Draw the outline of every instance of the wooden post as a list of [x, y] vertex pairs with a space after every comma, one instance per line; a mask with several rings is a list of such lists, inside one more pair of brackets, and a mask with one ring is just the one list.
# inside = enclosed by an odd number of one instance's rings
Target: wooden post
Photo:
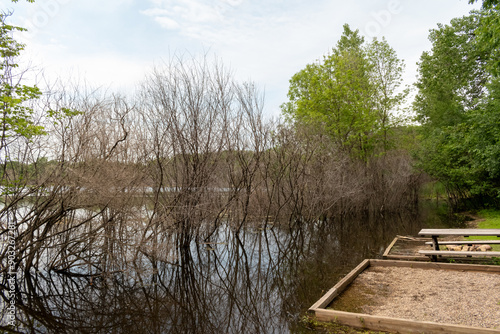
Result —
[[[435, 235], [432, 235], [432, 238], [434, 250], [438, 251], [440, 250], [439, 245], [437, 238], [439, 236]], [[431, 258], [433, 262], [437, 262], [437, 256], [433, 254]]]

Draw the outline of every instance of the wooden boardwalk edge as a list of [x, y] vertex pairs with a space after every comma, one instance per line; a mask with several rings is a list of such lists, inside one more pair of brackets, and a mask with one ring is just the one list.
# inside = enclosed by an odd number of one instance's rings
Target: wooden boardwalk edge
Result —
[[383, 258], [387, 258], [388, 257], [390, 252], [395, 244], [399, 239], [399, 238], [397, 235], [386, 249], [384, 253], [383, 254]]
[[396, 260], [400, 260], [423, 261], [428, 261], [429, 259], [427, 256], [418, 254], [412, 255], [407, 255], [391, 254], [391, 252], [397, 242], [403, 240], [407, 239], [424, 242], [426, 240], [430, 240], [430, 238], [419, 238], [419, 239], [412, 237], [410, 238], [397, 235], [399, 236], [396, 236], [385, 250], [382, 256], [383, 259]]
[[332, 321], [342, 325], [366, 329], [382, 331], [392, 331], [400, 333], [452, 333], [467, 334], [476, 333], [474, 334], [500, 333], [500, 329], [495, 329], [481, 328], [457, 325], [418, 321], [378, 316], [374, 316], [366, 314], [356, 313], [322, 309], [315, 309], [316, 318], [320, 321]]
[[341, 280], [322, 297], [315, 304], [309, 308], [309, 311], [313, 311], [317, 309], [321, 309], [326, 307], [330, 304], [332, 300], [340, 294], [354, 279], [370, 265], [370, 259], [365, 259], [354, 269], [346, 276]]
[[309, 312], [313, 312], [319, 321], [334, 322], [344, 325], [365, 329], [387, 331], [393, 331], [401, 333], [461, 333], [466, 334], [475, 333], [479, 334], [488, 333], [500, 333], [500, 329], [480, 328], [458, 325], [437, 323], [394, 318], [326, 309], [333, 299], [342, 293], [356, 278], [361, 273], [367, 268], [371, 266], [378, 267], [406, 267], [424, 269], [470, 271], [491, 272], [500, 273], [500, 266], [473, 264], [464, 264], [414, 261], [382, 260], [376, 259], [365, 259], [354, 269], [331, 289], [312, 306], [309, 308]]

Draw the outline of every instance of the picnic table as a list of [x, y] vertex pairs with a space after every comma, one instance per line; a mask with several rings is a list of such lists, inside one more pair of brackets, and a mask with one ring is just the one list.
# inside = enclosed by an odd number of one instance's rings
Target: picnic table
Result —
[[[500, 244], [500, 233], [500, 229], [423, 229], [419, 232], [419, 236], [429, 236], [433, 239], [431, 243], [434, 249], [433, 251], [421, 250], [418, 252], [424, 255], [431, 256], [433, 261], [437, 261], [437, 255], [448, 255], [485, 256], [500, 256], [500, 252], [472, 251], [444, 251], [440, 250], [439, 246], [449, 244]], [[447, 236], [460, 236], [464, 237], [475, 236], [480, 236], [497, 237], [499, 239], [474, 241], [470, 240], [450, 241], [439, 241], [438, 238]]]

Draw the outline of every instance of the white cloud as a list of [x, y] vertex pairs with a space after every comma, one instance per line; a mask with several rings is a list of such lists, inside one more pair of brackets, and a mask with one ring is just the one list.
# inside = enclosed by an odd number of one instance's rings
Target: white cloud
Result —
[[159, 23], [161, 27], [170, 30], [175, 30], [179, 28], [180, 26], [180, 24], [176, 21], [168, 17], [161, 16], [157, 16], [153, 19], [155, 19], [155, 21]]
[[185, 26], [189, 26], [193, 24], [220, 24], [225, 20], [224, 11], [221, 11], [221, 6], [207, 4], [201, 0], [162, 0], [164, 1], [153, 0], [154, 7], [146, 10], [142, 11], [143, 14], [154, 17], [157, 22], [157, 17], [166, 18], [179, 22]]
[[242, 4], [243, 2], [243, 0], [224, 0], [222, 1], [232, 6], [238, 6]]
[[238, 13], [235, 9], [242, 5], [244, 1], [238, 0], [219, 0], [215, 1], [193, 0], [152, 0], [153, 7], [145, 10], [140, 13], [151, 17], [165, 29], [179, 29], [179, 33], [185, 36], [196, 39], [201, 40], [205, 43], [212, 44], [223, 40], [223, 36], [230, 37], [229, 35], [237, 34], [243, 18], [247, 21], [245, 25], [256, 23], [255, 19], [242, 12]]
[[224, 12], [220, 10], [220, 7], [206, 4], [202, 1], [198, 0], [178, 0], [179, 4], [180, 5], [173, 7], [177, 9], [177, 13], [175, 14], [180, 14], [185, 21], [196, 23], [212, 23], [219, 24], [224, 21]]
[[150, 8], [146, 10], [142, 10], [140, 13], [145, 15], [155, 17], [160, 16], [162, 17], [171, 15], [173, 13], [170, 11], [165, 9], [159, 8], [155, 7], [157, 8]]

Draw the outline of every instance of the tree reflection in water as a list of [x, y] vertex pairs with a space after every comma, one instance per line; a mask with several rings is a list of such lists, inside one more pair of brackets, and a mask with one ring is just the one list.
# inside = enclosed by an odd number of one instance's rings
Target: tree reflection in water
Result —
[[415, 219], [398, 218], [394, 220], [377, 220], [370, 223], [332, 221], [307, 224], [298, 222], [285, 228], [276, 226], [255, 226], [238, 229], [223, 225], [211, 231], [209, 226], [202, 227], [196, 232], [179, 230], [171, 233], [163, 245], [175, 245], [164, 252], [153, 255], [143, 252], [134, 254], [129, 250], [124, 253], [119, 240], [114, 240], [114, 245], [107, 244], [107, 249], [114, 249], [114, 253], [89, 251], [85, 266], [76, 260], [73, 265], [49, 268], [33, 267], [18, 278], [17, 321], [22, 324], [16, 330], [33, 333], [65, 333], [69, 332], [96, 333], [284, 333], [298, 331], [300, 318], [313, 303], [343, 275], [349, 271], [363, 259], [379, 256], [394, 235], [400, 233], [415, 233], [419, 226]]

